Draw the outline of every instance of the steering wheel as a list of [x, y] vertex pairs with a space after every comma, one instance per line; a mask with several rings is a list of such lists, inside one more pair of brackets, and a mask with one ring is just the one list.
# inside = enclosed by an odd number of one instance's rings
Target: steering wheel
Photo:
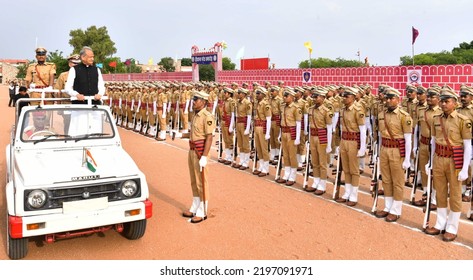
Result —
[[55, 133], [51, 131], [47, 130], [40, 130], [35, 132], [31, 135], [29, 137], [30, 140], [34, 139], [34, 137], [41, 135], [45, 136], [48, 135], [54, 135]]

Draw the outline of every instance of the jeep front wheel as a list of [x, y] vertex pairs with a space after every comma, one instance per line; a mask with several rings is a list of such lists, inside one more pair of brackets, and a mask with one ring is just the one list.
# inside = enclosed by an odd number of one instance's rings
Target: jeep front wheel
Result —
[[145, 219], [143, 220], [135, 221], [127, 223], [124, 224], [122, 235], [128, 239], [133, 240], [139, 239], [140, 238], [144, 235], [146, 228], [147, 220]]
[[28, 238], [11, 238], [10, 234], [8, 218], [7, 219], [7, 253], [10, 259], [21, 259], [25, 257], [27, 255], [28, 251]]

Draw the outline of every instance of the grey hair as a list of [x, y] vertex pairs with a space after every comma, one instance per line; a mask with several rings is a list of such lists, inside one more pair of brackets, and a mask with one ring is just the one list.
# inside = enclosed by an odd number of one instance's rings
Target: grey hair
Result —
[[84, 46], [79, 53], [79, 54], [82, 58], [85, 54], [87, 50], [89, 50], [93, 52], [92, 48], [88, 47], [89, 46]]

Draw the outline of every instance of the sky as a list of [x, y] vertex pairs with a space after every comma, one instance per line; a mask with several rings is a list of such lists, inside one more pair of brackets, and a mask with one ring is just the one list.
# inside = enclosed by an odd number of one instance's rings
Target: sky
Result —
[[0, 59], [34, 59], [36, 45], [44, 47], [49, 51], [62, 51], [64, 58], [71, 54], [72, 48], [69, 44], [69, 31], [79, 29], [84, 31], [91, 26], [101, 27], [105, 26], [118, 51], [115, 55], [123, 61], [132, 57], [144, 65], [152, 58], [155, 65], [162, 57], [191, 58], [191, 46], [196, 45], [201, 49], [212, 47], [215, 43], [225, 41], [228, 47], [223, 51], [223, 57], [229, 57], [239, 68], [240, 58], [252, 58], [269, 57], [276, 68], [297, 68], [301, 61], [309, 59], [309, 51], [303, 44], [310, 41], [313, 48], [311, 58], [339, 58], [364, 61], [367, 56], [371, 65], [399, 65], [401, 56], [412, 56], [412, 26], [420, 32], [413, 47], [415, 53], [450, 51], [461, 43], [473, 41], [473, 22], [470, 17], [473, 10], [473, 0], [398, 0], [394, 1], [372, 0], [226, 0], [93, 0], [70, 1], [58, 0], [33, 1], [29, 0], [3, 0], [0, 22], [3, 37], [0, 44]]

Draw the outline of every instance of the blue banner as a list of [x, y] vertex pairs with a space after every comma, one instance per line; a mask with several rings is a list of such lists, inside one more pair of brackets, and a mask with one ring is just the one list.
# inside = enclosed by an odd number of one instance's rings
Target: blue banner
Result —
[[209, 64], [215, 62], [217, 62], [217, 54], [213, 54], [209, 55], [199, 55], [193, 56], [191, 57], [192, 63], [201, 64]]

